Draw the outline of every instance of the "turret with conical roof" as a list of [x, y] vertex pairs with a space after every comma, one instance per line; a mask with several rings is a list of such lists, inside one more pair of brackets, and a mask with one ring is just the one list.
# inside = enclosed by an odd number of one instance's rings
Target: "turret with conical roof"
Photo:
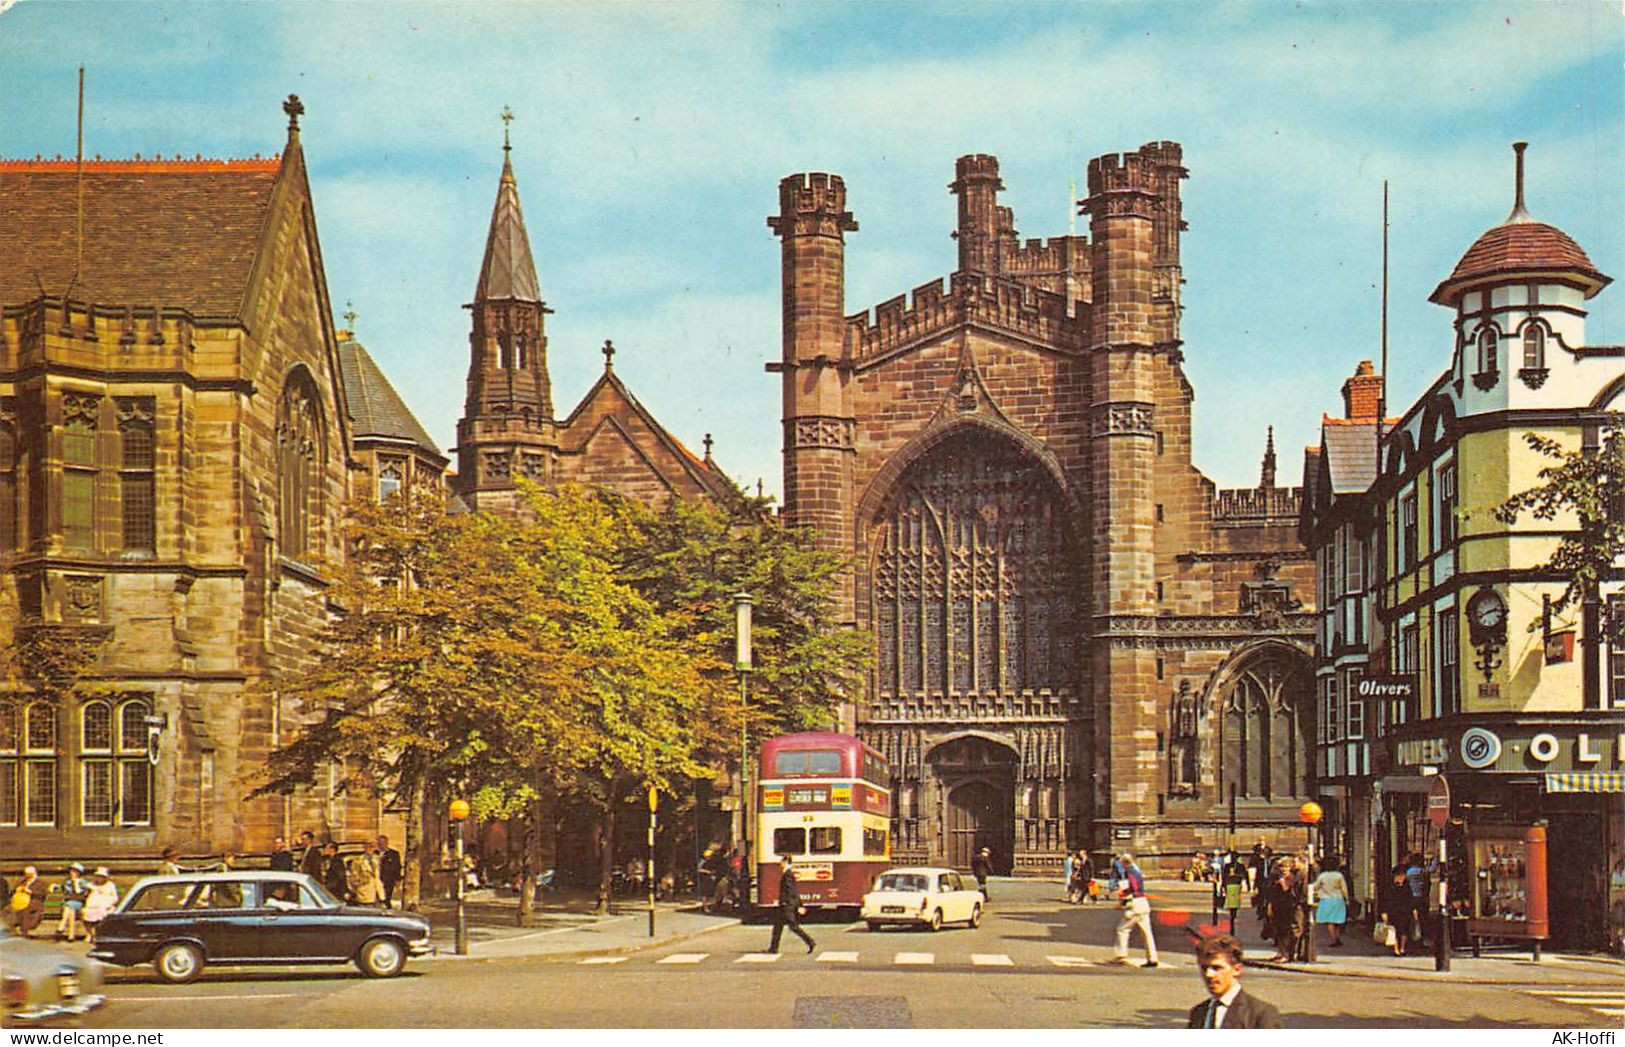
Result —
[[[481, 492], [511, 491], [519, 475], [541, 482], [551, 478], [557, 447], [546, 353], [545, 317], [550, 311], [542, 299], [511, 161], [511, 147], [505, 127], [503, 164], [473, 302], [467, 306], [472, 312], [469, 367], [464, 417], [458, 423], [458, 488], [477, 507]], [[505, 109], [504, 123], [512, 117]]]
[[1597, 270], [1583, 249], [1563, 230], [1534, 218], [1525, 205], [1525, 142], [1514, 142], [1515, 162], [1514, 204], [1506, 219], [1481, 235], [1462, 256], [1449, 277], [1434, 290], [1429, 300], [1454, 309], [1457, 352], [1453, 365], [1456, 389], [1463, 398], [1463, 414], [1537, 406], [1567, 400], [1585, 339], [1585, 303], [1612, 280]]

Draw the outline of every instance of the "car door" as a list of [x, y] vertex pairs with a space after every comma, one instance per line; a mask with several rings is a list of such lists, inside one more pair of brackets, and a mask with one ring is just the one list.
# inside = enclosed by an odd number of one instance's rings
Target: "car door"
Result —
[[210, 880], [198, 885], [193, 893], [188, 908], [197, 937], [203, 943], [208, 959], [218, 961], [256, 958], [258, 951], [258, 918], [253, 908], [254, 898], [251, 883], [233, 880]]
[[971, 889], [961, 874], [953, 873], [952, 878], [954, 920], [963, 920], [968, 921], [971, 917], [974, 909], [981, 899], [979, 890]]
[[263, 881], [256, 885], [260, 892], [256, 913], [260, 924], [260, 953], [268, 959], [300, 960], [344, 958], [348, 956], [341, 942], [335, 914], [324, 908], [307, 888], [295, 880], [284, 881]]

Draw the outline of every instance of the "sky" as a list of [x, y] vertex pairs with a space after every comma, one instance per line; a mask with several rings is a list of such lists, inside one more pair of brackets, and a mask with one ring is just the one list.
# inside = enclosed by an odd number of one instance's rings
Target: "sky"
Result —
[[[556, 413], [566, 415], [602, 370], [601, 343], [614, 339], [616, 371], [671, 432], [694, 449], [712, 432], [719, 465], [744, 486], [780, 491], [780, 388], [762, 366], [780, 355], [779, 246], [766, 226], [780, 177], [805, 170], [840, 173], [861, 230], [847, 236], [847, 313], [858, 312], [953, 270], [955, 201], [946, 190], [957, 155], [995, 153], [1022, 238], [1067, 234], [1089, 158], [1171, 138], [1185, 147], [1185, 369], [1195, 389], [1195, 461], [1220, 486], [1256, 485], [1266, 425], [1275, 426], [1282, 482], [1300, 483], [1302, 445], [1317, 442], [1322, 413], [1341, 413], [1340, 386], [1361, 359], [1379, 359], [1383, 180], [1390, 182], [1390, 408], [1398, 414], [1449, 364], [1452, 316], [1425, 299], [1477, 237], [1512, 207], [1512, 140], [1528, 139], [1528, 210], [1573, 235], [1603, 273], [1625, 276], [1625, 23], [1619, 0], [1529, 3], [888, 3], [884, 2], [126, 3], [0, 0], [0, 157], [73, 154], [78, 65], [86, 66], [86, 155], [269, 156], [285, 143], [284, 97], [297, 92], [307, 108], [301, 127], [332, 302], [353, 304], [358, 334], [436, 440], [452, 445], [468, 366], [468, 313], [500, 171], [503, 106], [513, 109], [512, 155], [544, 298]], [[1625, 343], [1625, 293], [1610, 288], [1592, 302], [1588, 342]]]

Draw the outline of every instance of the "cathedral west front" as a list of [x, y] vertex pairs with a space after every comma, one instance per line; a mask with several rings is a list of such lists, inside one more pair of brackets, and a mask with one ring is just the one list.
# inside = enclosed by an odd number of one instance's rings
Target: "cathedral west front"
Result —
[[1162, 141], [1089, 163], [1086, 235], [1020, 241], [993, 156], [959, 157], [950, 190], [957, 199], [957, 266], [949, 276], [850, 315], [844, 296], [844, 250], [857, 225], [841, 177], [803, 173], [783, 179], [771, 228], [782, 242], [783, 355], [767, 367], [782, 379], [785, 516], [855, 563], [842, 599], [846, 619], [874, 637], [874, 663], [847, 723], [893, 762], [895, 859], [967, 866], [974, 849], [989, 846], [1001, 872], [1054, 870], [1069, 848], [1130, 850], [1165, 868], [1229, 840], [1231, 819], [1246, 840], [1301, 834], [1296, 807], [1309, 796], [1315, 715], [1311, 679], [1313, 567], [1295, 539], [1301, 491], [1276, 485], [1272, 438], [1255, 488], [1220, 490], [1192, 465], [1191, 386], [1182, 368], [1181, 147]]

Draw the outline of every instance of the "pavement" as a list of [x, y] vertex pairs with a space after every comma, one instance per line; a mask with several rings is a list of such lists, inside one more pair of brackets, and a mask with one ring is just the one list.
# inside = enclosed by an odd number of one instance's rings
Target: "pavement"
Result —
[[[1437, 971], [1431, 949], [1424, 955], [1395, 956], [1389, 948], [1376, 944], [1366, 927], [1350, 923], [1345, 929], [1342, 947], [1330, 948], [1325, 928], [1316, 926], [1316, 962], [1274, 963], [1262, 958], [1274, 955], [1274, 946], [1261, 935], [1261, 925], [1250, 905], [1239, 911], [1238, 926], [1249, 966], [1299, 974], [1409, 981], [1518, 986], [1599, 984], [1613, 989], [1625, 983], [1625, 959], [1605, 954], [1554, 953], [1546, 949], [1537, 963], [1527, 945], [1487, 948], [1479, 958], [1466, 951], [1451, 954], [1450, 971]], [[1200, 929], [1212, 919], [1209, 886], [1178, 881], [1152, 881], [1146, 886], [1155, 906], [1171, 924], [1170, 914], [1190, 912], [1190, 924]], [[1218, 929], [1228, 930], [1228, 917], [1221, 912]]]
[[419, 961], [517, 958], [522, 957], [568, 961], [600, 956], [614, 956], [680, 943], [742, 922], [737, 916], [702, 914], [693, 900], [655, 902], [654, 935], [650, 934], [647, 899], [639, 898], [615, 899], [608, 914], [594, 914], [595, 894], [589, 890], [563, 889], [549, 892], [533, 912], [532, 927], [518, 925], [518, 897], [510, 892], [474, 891], [464, 901], [469, 949], [467, 957], [455, 954], [455, 902], [446, 898], [425, 899], [419, 910], [431, 920], [436, 953]]

